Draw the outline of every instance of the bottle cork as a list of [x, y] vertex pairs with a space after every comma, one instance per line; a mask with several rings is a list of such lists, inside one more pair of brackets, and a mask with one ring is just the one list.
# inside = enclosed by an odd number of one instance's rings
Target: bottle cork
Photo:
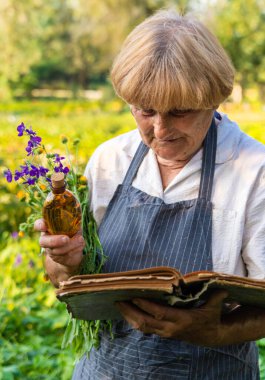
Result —
[[65, 186], [64, 173], [60, 172], [56, 173], [53, 173], [51, 176], [52, 187], [55, 189], [57, 189], [61, 188]]

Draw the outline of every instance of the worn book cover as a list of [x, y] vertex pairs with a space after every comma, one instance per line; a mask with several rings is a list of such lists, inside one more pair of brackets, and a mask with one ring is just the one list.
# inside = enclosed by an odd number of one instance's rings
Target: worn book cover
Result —
[[217, 289], [223, 289], [227, 290], [229, 295], [225, 301], [226, 305], [233, 304], [258, 306], [265, 308], [265, 280], [258, 280], [237, 276], [220, 273], [205, 271], [193, 272], [183, 275], [174, 268], [166, 267], [155, 267], [139, 270], [135, 270], [124, 272], [109, 273], [92, 275], [85, 275], [73, 276], [68, 280], [60, 283], [60, 287], [56, 292], [57, 298], [61, 301], [66, 303], [68, 311], [77, 319], [88, 320], [101, 320], [120, 319], [122, 318], [115, 304], [118, 301], [129, 301], [134, 298], [145, 298], [175, 307], [197, 307], [207, 300], [210, 293]]

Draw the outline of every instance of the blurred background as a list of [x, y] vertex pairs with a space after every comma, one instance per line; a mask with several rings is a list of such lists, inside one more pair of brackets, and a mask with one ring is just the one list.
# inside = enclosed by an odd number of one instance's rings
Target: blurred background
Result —
[[[127, 107], [122, 101], [116, 98], [109, 80], [109, 71], [113, 60], [123, 40], [133, 27], [155, 11], [165, 7], [172, 7], [183, 13], [192, 12], [208, 26], [218, 37], [230, 56], [236, 69], [236, 80], [233, 94], [221, 108], [249, 134], [260, 141], [265, 142], [265, 8], [263, 0], [58, 0], [1, 0], [0, 9], [0, 216], [0, 380], [27, 379], [70, 380], [74, 364], [74, 352], [60, 348], [67, 318], [67, 313], [63, 305], [56, 301], [52, 286], [43, 280], [42, 258], [39, 254], [38, 236], [33, 233], [26, 234], [19, 230], [19, 226], [30, 214], [30, 209], [22, 203], [23, 193], [14, 183], [8, 184], [2, 174], [7, 167], [13, 170], [21, 165], [25, 155], [24, 147], [17, 136], [16, 128], [21, 122], [37, 131], [46, 147], [64, 154], [64, 147], [61, 143], [61, 135], [67, 135], [70, 144], [77, 138], [81, 140], [78, 156], [80, 172], [84, 169], [86, 163], [95, 148], [103, 141], [134, 128], [134, 123]], [[265, 340], [259, 341], [261, 378], [265, 380]]]

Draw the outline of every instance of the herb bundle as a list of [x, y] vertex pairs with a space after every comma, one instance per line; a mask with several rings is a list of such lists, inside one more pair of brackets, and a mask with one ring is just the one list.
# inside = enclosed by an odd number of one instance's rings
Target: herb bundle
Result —
[[[35, 131], [21, 123], [17, 128], [18, 137], [27, 137], [28, 141], [25, 150], [27, 154], [23, 164], [13, 172], [9, 169], [5, 170], [4, 174], [8, 182], [16, 181], [23, 190], [23, 195], [20, 200], [30, 206], [32, 211], [30, 215], [25, 222], [21, 223], [19, 227], [20, 231], [29, 232], [33, 230], [34, 221], [42, 217], [42, 211], [43, 203], [50, 191], [51, 179], [52, 172], [63, 172], [65, 175], [68, 189], [74, 193], [80, 203], [82, 212], [82, 229], [85, 242], [84, 256], [81, 270], [81, 274], [90, 274], [99, 273], [106, 258], [103, 253], [102, 247], [97, 234], [97, 226], [89, 207], [89, 191], [86, 177], [79, 173], [77, 162], [79, 139], [74, 140], [73, 147], [75, 151], [74, 156], [74, 160], [72, 160], [68, 146], [68, 141], [67, 137], [62, 137], [61, 141], [65, 147], [66, 158], [58, 153], [51, 153], [47, 152], [41, 138]], [[85, 353], [89, 353], [93, 347], [97, 348], [100, 343], [100, 330], [108, 330], [111, 334], [111, 321], [83, 321], [74, 319], [70, 314], [62, 343], [62, 349], [70, 345], [74, 347], [78, 359]]]

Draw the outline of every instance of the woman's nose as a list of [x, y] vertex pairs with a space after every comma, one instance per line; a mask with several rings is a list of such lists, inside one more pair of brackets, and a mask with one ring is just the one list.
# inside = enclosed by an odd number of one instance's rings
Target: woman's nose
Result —
[[158, 113], [156, 113], [153, 117], [153, 123], [154, 133], [157, 138], [163, 138], [168, 132], [168, 123], [166, 118], [162, 115]]

